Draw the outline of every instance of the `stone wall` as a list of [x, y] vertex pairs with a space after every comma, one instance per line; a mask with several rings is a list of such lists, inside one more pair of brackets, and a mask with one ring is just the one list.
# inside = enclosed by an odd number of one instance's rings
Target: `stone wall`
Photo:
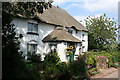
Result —
[[103, 56], [98, 56], [97, 64], [97, 68], [100, 69], [104, 69], [108, 68], [108, 58], [107, 58]]

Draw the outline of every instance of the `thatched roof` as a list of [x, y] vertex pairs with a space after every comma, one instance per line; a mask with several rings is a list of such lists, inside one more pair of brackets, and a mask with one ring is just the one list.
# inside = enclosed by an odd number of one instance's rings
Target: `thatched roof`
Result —
[[79, 22], [75, 19], [68, 13], [63, 9], [62, 9], [58, 7], [52, 6], [52, 8], [47, 8], [49, 9], [44, 10], [42, 14], [38, 13], [35, 13], [35, 15], [31, 16], [28, 17], [28, 16], [21, 14], [14, 14], [14, 16], [16, 16], [24, 18], [30, 18], [35, 19], [33, 18], [37, 19], [36, 18], [41, 21], [45, 23], [56, 25], [68, 27], [75, 27], [77, 30], [86, 31], [88, 32], [88, 30]]
[[69, 14], [64, 10], [60, 8], [53, 6], [51, 7], [53, 8], [49, 8], [46, 10], [41, 14], [37, 14], [38, 18], [42, 21], [46, 22], [47, 23], [58, 25], [69, 27], [72, 27], [73, 26], [78, 30], [88, 31], [84, 26], [75, 19]]
[[65, 30], [60, 28], [57, 28], [54, 30], [41, 41], [46, 42], [78, 42], [76, 43], [80, 42], [81, 42], [81, 41], [73, 36], [71, 36], [73, 35], [69, 33]]

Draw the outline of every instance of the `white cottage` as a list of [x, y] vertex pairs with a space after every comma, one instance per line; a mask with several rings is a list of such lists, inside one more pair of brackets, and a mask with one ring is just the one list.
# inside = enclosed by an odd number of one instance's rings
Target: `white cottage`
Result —
[[[54, 50], [58, 52], [59, 58], [60, 56], [61, 61], [66, 62], [70, 61], [69, 60], [69, 56], [67, 55], [66, 54], [66, 50], [65, 50], [68, 46], [73, 45], [75, 46], [75, 53], [74, 55], [76, 56], [83, 52], [86, 52], [88, 49], [88, 30], [80, 23], [76, 20], [69, 14], [64, 10], [60, 8], [53, 6], [51, 7], [53, 8], [49, 8], [42, 13], [43, 14], [39, 14], [37, 13], [34, 17], [30, 18], [25, 17], [18, 15], [20, 16], [13, 19], [13, 23], [15, 24], [17, 36], [22, 37], [20, 40], [21, 44], [20, 45], [20, 51], [27, 55], [27, 53], [29, 52], [33, 53], [33, 52], [37, 54], [41, 54], [42, 60], [44, 60], [44, 54], [46, 54], [50, 52], [50, 50]], [[27, 59], [27, 57], [26, 55], [26, 59]]]

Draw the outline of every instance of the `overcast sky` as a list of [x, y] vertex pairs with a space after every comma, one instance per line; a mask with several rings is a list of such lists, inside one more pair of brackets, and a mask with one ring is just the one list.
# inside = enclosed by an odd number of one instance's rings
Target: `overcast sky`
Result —
[[119, 0], [54, 0], [53, 4], [54, 6], [58, 6], [63, 9], [64, 9], [72, 16], [79, 21], [82, 21], [84, 26], [84, 20], [87, 16], [92, 15], [99, 16], [105, 13], [107, 14], [107, 17], [114, 18], [116, 22], [117, 20], [118, 22], [118, 4]]

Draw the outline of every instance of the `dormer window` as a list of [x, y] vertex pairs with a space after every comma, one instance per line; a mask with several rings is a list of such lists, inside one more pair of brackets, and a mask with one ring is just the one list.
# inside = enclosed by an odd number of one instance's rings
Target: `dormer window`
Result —
[[68, 33], [73, 34], [73, 30], [72, 29], [68, 29]]
[[86, 34], [82, 34], [83, 39], [85, 35]]
[[38, 24], [32, 23], [28, 23], [28, 32], [37, 33], [38, 33]]
[[82, 39], [84, 39], [85, 34], [82, 34]]

